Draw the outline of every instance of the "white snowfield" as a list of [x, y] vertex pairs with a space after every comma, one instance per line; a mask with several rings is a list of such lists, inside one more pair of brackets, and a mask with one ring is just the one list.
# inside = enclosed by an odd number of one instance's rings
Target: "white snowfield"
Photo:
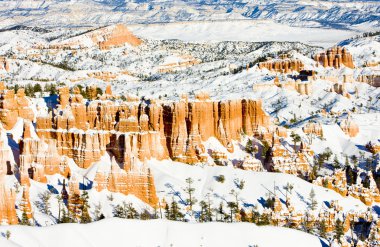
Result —
[[303, 247], [312, 247], [327, 246], [319, 238], [297, 230], [268, 226], [263, 226], [259, 227], [253, 224], [247, 223], [187, 223], [162, 220], [152, 220], [144, 221], [113, 218], [89, 224], [64, 224], [41, 228], [21, 226], [10, 226], [0, 227], [0, 234], [4, 234], [8, 229], [11, 234], [9, 241], [0, 236], [0, 247], [13, 247], [17, 246], [24, 247], [101, 247], [110, 246], [114, 247], [123, 246], [139, 246], [143, 247], [148, 246], [160, 247], [173, 246], [189, 247], [198, 246], [249, 246], [270, 247], [282, 246]]
[[300, 42], [313, 45], [328, 47], [333, 45], [341, 40], [349, 38], [359, 33], [359, 31], [348, 30], [330, 29], [319, 27], [292, 27], [288, 25], [275, 22], [271, 20], [231, 20], [227, 21], [209, 21], [170, 23], [159, 24], [131, 25], [129, 27], [134, 34], [144, 38], [161, 40], [168, 39], [178, 39], [183, 41], [196, 42], [239, 41], [259, 42], [266, 41], [277, 41]]

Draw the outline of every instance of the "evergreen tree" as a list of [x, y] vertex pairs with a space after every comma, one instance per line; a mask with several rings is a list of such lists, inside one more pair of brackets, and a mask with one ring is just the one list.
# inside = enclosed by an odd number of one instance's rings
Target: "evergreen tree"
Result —
[[257, 224], [258, 225], [269, 225], [270, 223], [270, 219], [268, 214], [264, 213], [260, 215], [259, 220]]
[[326, 223], [324, 219], [323, 220], [319, 222], [319, 233], [322, 238], [326, 238], [326, 231], [327, 231], [326, 227]]
[[172, 220], [181, 221], [183, 219], [183, 215], [180, 211], [178, 204], [174, 199], [174, 197], [171, 204], [170, 213], [170, 219]]
[[206, 222], [208, 221], [207, 216], [207, 214], [208, 206], [206, 202], [202, 200], [201, 202], [200, 200], [200, 205], [201, 209], [199, 217], [199, 221], [202, 222]]
[[335, 227], [334, 234], [335, 234], [334, 238], [337, 239], [340, 244], [341, 242], [341, 240], [340, 239], [342, 235], [343, 237], [344, 233], [343, 223], [338, 217], [335, 223]]
[[227, 206], [230, 210], [230, 222], [234, 222], [233, 221], [235, 217], [234, 216], [236, 213], [238, 208], [236, 203], [231, 201], [232, 202], [228, 202], [227, 205]]
[[333, 164], [334, 168], [339, 168], [340, 167], [340, 163], [336, 155], [335, 154]]
[[219, 221], [223, 221], [225, 220], [225, 216], [224, 207], [223, 201], [221, 201], [218, 208], [218, 211], [217, 211], [220, 216]]
[[80, 210], [81, 208], [81, 213], [80, 222], [83, 223], [90, 223], [92, 221], [90, 216], [89, 213], [89, 209], [90, 207], [88, 202], [89, 198], [88, 193], [87, 191], [83, 191], [82, 195], [81, 196], [81, 200], [82, 204]]
[[311, 210], [315, 210], [317, 206], [317, 202], [315, 198], [316, 195], [313, 188], [312, 188], [309, 195], [310, 204], [310, 208]]
[[290, 136], [292, 138], [294, 145], [294, 151], [297, 152], [297, 147], [296, 149], [297, 143], [301, 141], [301, 137], [297, 134], [293, 132], [292, 132]]
[[62, 208], [62, 215], [60, 219], [60, 223], [70, 223], [75, 221], [70, 217], [69, 212], [64, 209], [66, 208]]
[[259, 220], [260, 214], [257, 210], [257, 206], [256, 206], [252, 208], [251, 215], [251, 220], [249, 220], [253, 223], [257, 224]]
[[357, 166], [358, 164], [358, 159], [356, 155], [352, 155], [350, 158], [352, 163], [355, 165], [353, 166]]
[[245, 147], [245, 151], [248, 153], [252, 154], [254, 152], [254, 148], [253, 143], [251, 139], [248, 139], [247, 143]]
[[20, 225], [28, 225], [29, 227], [30, 223], [30, 222], [27, 216], [27, 214], [25, 210], [23, 210], [22, 215], [22, 216], [21, 220]]
[[133, 219], [137, 218], [138, 214], [136, 210], [133, 206], [132, 203], [128, 203], [125, 208], [126, 208], [126, 215], [128, 219]]
[[185, 180], [187, 184], [187, 188], [186, 186], [185, 191], [188, 195], [188, 198], [186, 200], [188, 206], [189, 204], [190, 210], [191, 212], [192, 210], [193, 205], [198, 201], [194, 198], [194, 195], [195, 189], [192, 185], [194, 181], [193, 180], [191, 177], [189, 177]]
[[165, 208], [165, 217], [166, 219], [170, 219], [170, 210], [169, 205], [170, 204], [166, 203]]
[[50, 207], [51, 209], [50, 200], [51, 196], [51, 192], [50, 191], [46, 191], [44, 192], [39, 194], [39, 197], [42, 202], [40, 205], [43, 213], [49, 215], [51, 214]]

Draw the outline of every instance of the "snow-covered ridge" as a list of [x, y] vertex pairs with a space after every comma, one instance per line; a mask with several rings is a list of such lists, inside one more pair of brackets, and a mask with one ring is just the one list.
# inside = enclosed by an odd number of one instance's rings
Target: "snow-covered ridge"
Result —
[[379, 26], [379, 6], [376, 1], [306, 1], [300, 0], [294, 1], [244, 0], [236, 1], [228, 0], [206, 1], [193, 0], [189, 1], [162, 1], [158, 0], [150, 1], [131, 1], [109, 0], [96, 1], [92, 0], [83, 0], [72, 2], [54, 0], [50, 1], [17, 1], [0, 1], [0, 8], [2, 20], [1, 26], [23, 25], [48, 26], [72, 26], [95, 26], [118, 23], [151, 23], [205, 20], [226, 20], [249, 19], [262, 20], [269, 19], [296, 26], [302, 26], [352, 28], [352, 25], [368, 25]]

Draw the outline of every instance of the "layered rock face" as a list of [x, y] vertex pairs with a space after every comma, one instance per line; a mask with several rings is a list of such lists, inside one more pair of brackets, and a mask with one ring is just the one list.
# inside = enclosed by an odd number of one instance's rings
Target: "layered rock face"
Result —
[[[190, 164], [207, 161], [206, 150], [202, 143], [212, 137], [216, 137], [231, 153], [233, 149], [232, 140], [239, 140], [242, 134], [262, 136], [270, 132], [270, 117], [263, 111], [261, 101], [245, 100], [212, 101], [207, 94], [197, 94], [195, 100], [189, 101], [186, 96], [176, 102], [137, 101], [132, 99], [128, 102], [121, 102], [117, 103], [107, 100], [90, 101], [86, 105], [78, 89], [74, 89], [71, 96], [68, 88], [59, 88], [59, 106], [48, 114], [37, 116], [36, 121], [36, 133], [39, 140], [30, 138], [30, 123], [24, 126], [24, 135], [20, 143], [21, 180], [26, 184], [30, 178], [43, 182], [45, 174], [58, 173], [67, 176], [68, 172], [67, 163], [62, 157], [72, 158], [79, 167], [88, 168], [107, 154], [111, 156], [112, 160], [111, 170], [98, 169], [96, 174], [95, 185], [97, 190], [109, 189], [109, 191], [133, 194], [145, 202], [154, 205], [157, 200], [152, 176], [144, 161], [154, 158], [160, 160], [170, 158], [174, 160]], [[71, 178], [70, 185], [74, 189], [80, 186]], [[113, 97], [109, 86], [106, 94], [107, 98]]]
[[295, 71], [299, 72], [304, 69], [304, 65], [301, 60], [295, 59], [282, 59], [278, 60], [271, 60], [264, 62], [260, 62], [257, 66], [261, 69], [265, 68], [269, 70], [270, 71], [285, 73], [292, 73], [290, 72]]
[[66, 160], [61, 157], [58, 153], [57, 148], [57, 141], [54, 139], [47, 139], [43, 136], [38, 140], [31, 137], [32, 128], [32, 123], [28, 121], [25, 121], [24, 124], [23, 136], [19, 143], [20, 151], [20, 161], [21, 173], [27, 173], [29, 178], [38, 181], [42, 182], [46, 182], [46, 178], [45, 175], [62, 174], [60, 175], [67, 176], [70, 172], [69, 168]]
[[12, 129], [17, 121], [17, 118], [20, 117], [29, 120], [33, 120], [34, 114], [31, 108], [28, 100], [25, 95], [24, 89], [19, 89], [16, 95], [13, 90], [6, 90], [3, 83], [0, 83], [0, 120], [2, 124], [5, 129]]
[[120, 168], [115, 159], [113, 157], [111, 167], [111, 171], [103, 171], [100, 169], [97, 171], [95, 179], [96, 183], [96, 190], [99, 191], [106, 189], [112, 192], [119, 192], [125, 194], [132, 194], [141, 199], [145, 202], [151, 205], [156, 205], [158, 201], [156, 194], [153, 177], [146, 165], [144, 163], [142, 166], [136, 165], [131, 166], [128, 170], [124, 170]]
[[[152, 158], [161, 159], [170, 158], [183, 162], [192, 164], [200, 161], [205, 151], [202, 142], [207, 140], [211, 137], [215, 137], [232, 152], [233, 147], [230, 140], [238, 140], [242, 132], [250, 135], [257, 134], [260, 126], [269, 127], [269, 117], [262, 109], [261, 101], [245, 100], [235, 100], [219, 102], [209, 100], [208, 96], [197, 95], [197, 100], [189, 102], [185, 99], [178, 102], [162, 103], [152, 101], [148, 104], [141, 102], [130, 102], [117, 105], [109, 101], [94, 101], [86, 106], [80, 102], [80, 96], [75, 94], [68, 99], [67, 90], [61, 89], [59, 100], [62, 105], [51, 115], [37, 117], [37, 134], [41, 137], [56, 139], [58, 153], [72, 158], [81, 167], [86, 168], [93, 162], [98, 161], [103, 154], [107, 151], [115, 156], [117, 162], [122, 163], [124, 168], [131, 167], [135, 158], [141, 161]], [[66, 104], [70, 101], [70, 106]]]
[[320, 64], [324, 67], [330, 67], [339, 68], [343, 65], [349, 68], [354, 68], [353, 60], [352, 55], [348, 52], [346, 48], [344, 48], [337, 46], [339, 47], [334, 47], [329, 49], [324, 53], [320, 53], [316, 55], [315, 54], [314, 60], [318, 63], [316, 64]]

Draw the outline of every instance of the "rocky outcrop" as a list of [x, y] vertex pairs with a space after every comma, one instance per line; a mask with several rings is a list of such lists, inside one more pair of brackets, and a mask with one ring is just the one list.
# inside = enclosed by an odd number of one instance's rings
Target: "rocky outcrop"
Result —
[[126, 43], [127, 43], [133, 46], [137, 46], [141, 44], [143, 42], [135, 36], [128, 30], [126, 26], [122, 24], [119, 24], [112, 27], [106, 28], [103, 29], [105, 30], [100, 30], [98, 31], [103, 31], [102, 35], [104, 40], [99, 42], [99, 48], [102, 49], [108, 49], [112, 47], [115, 47], [120, 46]]
[[295, 59], [291, 59], [285, 58], [287, 59], [283, 59], [269, 60], [265, 62], [260, 62], [258, 65], [259, 69], [267, 68], [270, 71], [285, 73], [290, 73], [294, 71], [299, 72], [304, 69], [304, 65], [301, 60]]
[[318, 122], [318, 123], [309, 122], [302, 128], [304, 133], [309, 134], [313, 134], [317, 136], [323, 137], [323, 131], [321, 123]]
[[2, 82], [1, 81], [2, 86], [0, 86], [3, 90], [0, 90], [0, 120], [4, 128], [8, 130], [13, 128], [17, 121], [17, 118], [20, 117], [29, 120], [33, 120], [34, 114], [31, 107], [29, 101], [25, 95], [24, 89], [19, 89], [15, 95], [14, 90], [6, 90]]
[[9, 72], [10, 70], [10, 63], [8, 59], [4, 57], [0, 57], [0, 70], [6, 70], [4, 71]]
[[314, 56], [314, 59], [317, 63], [317, 65], [320, 64], [324, 67], [330, 67], [339, 68], [344, 65], [345, 66], [349, 68], [354, 68], [353, 60], [352, 56], [348, 51], [346, 48], [344, 48], [337, 46], [339, 47], [334, 47], [329, 49], [324, 53], [320, 53]]
[[351, 137], [355, 137], [359, 132], [359, 127], [352, 119], [348, 117], [348, 118], [343, 120], [340, 124], [340, 127], [345, 134]]

